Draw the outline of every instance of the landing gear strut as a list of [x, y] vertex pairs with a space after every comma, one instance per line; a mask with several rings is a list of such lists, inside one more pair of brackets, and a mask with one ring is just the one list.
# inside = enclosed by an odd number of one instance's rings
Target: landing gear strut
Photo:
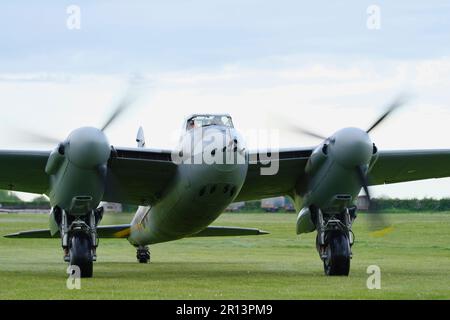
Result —
[[150, 255], [150, 251], [148, 247], [149, 246], [141, 246], [137, 247], [137, 254], [136, 256], [139, 263], [144, 264], [150, 262], [151, 257]]
[[348, 276], [350, 271], [350, 261], [352, 257], [351, 247], [353, 244], [353, 233], [351, 229], [353, 221], [356, 217], [354, 209], [345, 209], [343, 213], [332, 215], [324, 215], [320, 209], [317, 209], [316, 214], [317, 237], [316, 241], [317, 249], [324, 266], [324, 271], [327, 276]]
[[74, 218], [75, 217], [69, 217], [63, 209], [61, 215], [61, 224], [60, 226], [62, 245], [64, 252], [64, 261], [68, 262], [71, 266], [77, 266], [80, 270], [82, 278], [91, 278], [93, 275], [93, 262], [97, 260], [96, 249], [98, 245], [97, 230], [97, 226], [101, 219], [103, 214], [103, 208], [99, 208], [95, 210], [91, 210], [88, 215]]

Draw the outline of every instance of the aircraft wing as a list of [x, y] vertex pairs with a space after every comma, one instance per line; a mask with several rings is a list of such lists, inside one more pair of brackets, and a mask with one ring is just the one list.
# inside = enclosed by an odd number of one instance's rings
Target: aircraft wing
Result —
[[[106, 193], [103, 200], [107, 201], [143, 205], [151, 204], [159, 198], [164, 189], [174, 176], [177, 166], [171, 160], [171, 152], [166, 150], [154, 150], [135, 148], [116, 148], [114, 156], [110, 159], [109, 182], [110, 189]], [[313, 149], [307, 148], [294, 150], [281, 150], [276, 164], [280, 166], [277, 175], [261, 175], [261, 169], [266, 168], [273, 164], [263, 166], [257, 153], [251, 153], [249, 169], [245, 183], [236, 201], [244, 201], [284, 195], [291, 193], [297, 182], [304, 174], [304, 169]]]
[[[450, 149], [443, 150], [416, 150], [394, 151], [379, 151], [378, 158], [370, 172], [369, 177], [369, 181], [370, 185], [377, 185], [446, 177], [450, 177]], [[249, 170], [243, 187], [235, 202], [262, 199], [272, 197], [283, 196], [291, 194], [295, 187], [303, 181], [306, 182], [306, 177], [304, 171], [307, 162], [313, 150], [311, 149], [284, 150], [280, 151], [278, 165], [279, 163], [279, 172], [275, 175], [261, 175], [261, 168], [268, 167], [261, 164], [260, 161], [250, 161]], [[251, 158], [258, 159], [256, 154], [251, 154]]]
[[[116, 148], [109, 162], [108, 179], [107, 188], [103, 200], [107, 201], [140, 205], [149, 205], [159, 198], [176, 173], [176, 165], [171, 160], [171, 152], [166, 150], [157, 150], [134, 148]], [[379, 151], [378, 159], [371, 170], [369, 180], [371, 185], [376, 185], [445, 177], [450, 177], [450, 149], [442, 150]], [[309, 148], [281, 150], [279, 154], [279, 160], [275, 161], [279, 168], [277, 175], [262, 175], [260, 170], [271, 165], [263, 165], [256, 153], [250, 154], [249, 170], [243, 187], [235, 201], [248, 201], [291, 194], [298, 182], [306, 181], [304, 170], [313, 149]], [[24, 151], [2, 150], [0, 154], [0, 189], [19, 191], [41, 194], [46, 193], [49, 188], [49, 178], [45, 172], [45, 166], [51, 151]]]
[[369, 181], [370, 185], [377, 185], [403, 182], [436, 178], [450, 177], [450, 149], [445, 150], [416, 150], [394, 151], [379, 151], [378, 159], [370, 172]]
[[262, 164], [260, 157], [257, 153], [250, 153], [249, 168], [245, 182], [235, 202], [254, 200], [287, 195], [292, 193], [296, 185], [304, 176], [304, 169], [313, 149], [311, 148], [293, 150], [289, 149], [284, 150], [280, 150], [278, 160], [271, 164], [279, 167], [278, 173], [274, 175], [262, 175], [260, 170], [271, 166]]
[[[109, 162], [109, 167], [105, 194], [103, 200], [107, 201], [140, 205], [150, 204], [157, 199], [174, 176], [177, 167], [171, 160], [171, 152], [166, 150], [127, 148], [116, 148]], [[50, 185], [49, 177], [45, 172], [45, 167], [51, 151], [30, 151], [0, 150], [0, 190], [9, 190], [40, 194], [48, 193]]]
[[171, 152], [166, 150], [157, 150], [137, 148], [115, 148], [109, 161], [108, 167], [107, 185], [103, 199], [105, 201], [138, 205], [150, 205], [160, 198], [165, 189], [175, 176], [177, 165], [171, 161]]
[[45, 171], [45, 167], [51, 151], [28, 151], [2, 150], [0, 153], [0, 189], [5, 190], [10, 190], [41, 194], [46, 193], [49, 187], [49, 178]]

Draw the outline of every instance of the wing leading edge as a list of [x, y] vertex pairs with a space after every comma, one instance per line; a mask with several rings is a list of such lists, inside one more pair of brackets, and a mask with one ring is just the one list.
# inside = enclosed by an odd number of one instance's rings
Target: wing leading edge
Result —
[[[370, 185], [379, 185], [421, 180], [429, 179], [450, 177], [450, 149], [437, 149], [433, 150], [409, 150], [387, 151], [379, 151], [377, 160], [371, 169], [369, 176], [369, 181]], [[280, 151], [278, 160], [279, 172], [275, 175], [261, 176], [261, 168], [266, 167], [258, 161], [250, 162], [249, 169], [244, 185], [235, 202], [242, 201], [257, 200], [272, 197], [292, 195], [294, 189], [307, 183], [307, 178], [304, 170], [313, 149], [296, 149]], [[256, 155], [252, 155], [254, 159], [259, 159]]]
[[[160, 150], [124, 148], [118, 148], [112, 150], [112, 155], [108, 163], [109, 167], [105, 192], [103, 200], [107, 201], [139, 205], [146, 205], [151, 204], [158, 199], [175, 175], [177, 166], [171, 160], [171, 151]], [[50, 177], [44, 172], [51, 151], [28, 151], [0, 150], [0, 189], [40, 194], [48, 193], [50, 186]]]
[[[109, 163], [107, 188], [103, 200], [107, 201], [141, 205], [147, 205], [157, 201], [176, 174], [177, 165], [171, 162], [171, 151], [127, 148], [118, 148], [114, 151]], [[378, 185], [428, 179], [450, 177], [450, 149], [434, 150], [379, 151], [378, 158], [370, 172], [369, 177], [370, 185]], [[304, 170], [313, 148], [280, 151], [277, 163], [279, 170], [276, 175], [261, 175], [261, 169], [268, 166], [262, 164], [257, 154], [250, 155], [249, 170], [244, 185], [235, 201], [247, 201], [279, 196], [290, 195], [299, 183], [306, 180]], [[0, 189], [42, 194], [47, 192], [49, 188], [49, 178], [45, 171], [45, 167], [50, 151], [22, 151], [2, 150], [0, 154]]]
[[[235, 202], [244, 201], [255, 200], [273, 197], [289, 195], [293, 192], [298, 182], [301, 181], [305, 174], [304, 170], [308, 160], [313, 150], [311, 147], [306, 149], [286, 150], [281, 150], [278, 155], [278, 160], [274, 160], [272, 164], [264, 165], [259, 154], [255, 153], [250, 154], [249, 168], [245, 182]], [[274, 175], [263, 175], [261, 169], [276, 165], [278, 172]]]
[[47, 192], [49, 188], [49, 178], [45, 171], [45, 167], [51, 151], [27, 151], [5, 150], [0, 150], [0, 189], [6, 190], [27, 192], [30, 193], [43, 194]]
[[165, 189], [176, 175], [177, 165], [171, 161], [171, 152], [166, 150], [160, 150], [128, 148], [117, 148], [113, 150], [109, 165], [107, 180], [107, 186], [103, 200], [113, 202], [137, 205], [150, 205], [156, 202], [162, 196]]
[[428, 179], [450, 177], [450, 149], [443, 150], [415, 150], [393, 151], [380, 151], [378, 155], [378, 159], [371, 170], [369, 177], [369, 184], [374, 185], [389, 184]]

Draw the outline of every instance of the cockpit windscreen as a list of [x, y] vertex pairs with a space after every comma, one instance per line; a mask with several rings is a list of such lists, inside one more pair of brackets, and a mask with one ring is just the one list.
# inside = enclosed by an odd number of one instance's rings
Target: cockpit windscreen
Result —
[[189, 130], [196, 128], [200, 128], [214, 125], [227, 127], [232, 128], [234, 127], [232, 121], [231, 117], [226, 115], [199, 115], [189, 118], [188, 120], [186, 129]]

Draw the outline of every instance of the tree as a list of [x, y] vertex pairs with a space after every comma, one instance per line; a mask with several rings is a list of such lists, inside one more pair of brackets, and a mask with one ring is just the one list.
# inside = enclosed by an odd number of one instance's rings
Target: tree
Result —
[[5, 190], [0, 190], [0, 202], [19, 202], [21, 201], [13, 192]]

